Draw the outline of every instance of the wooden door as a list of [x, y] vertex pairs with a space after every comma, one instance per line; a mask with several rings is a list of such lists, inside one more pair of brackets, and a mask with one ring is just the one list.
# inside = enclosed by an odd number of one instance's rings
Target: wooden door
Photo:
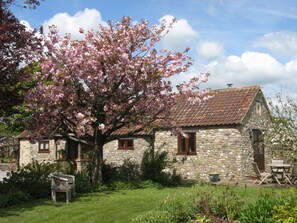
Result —
[[68, 159], [72, 161], [73, 161], [75, 171], [77, 169], [77, 165], [78, 153], [78, 143], [72, 140], [68, 140]]
[[264, 171], [265, 169], [265, 152], [263, 135], [261, 131], [262, 130], [257, 129], [253, 129], [253, 134], [252, 141], [253, 139], [252, 145], [253, 143], [254, 159], [254, 163], [255, 161], [258, 165], [260, 171]]

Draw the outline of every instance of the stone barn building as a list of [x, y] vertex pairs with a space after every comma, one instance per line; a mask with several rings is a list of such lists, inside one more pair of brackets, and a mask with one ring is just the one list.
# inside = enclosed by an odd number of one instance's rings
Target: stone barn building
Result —
[[[185, 179], [194, 180], [198, 178], [207, 179], [210, 173], [219, 173], [221, 177], [233, 175], [236, 179], [243, 179], [249, 177], [252, 173], [252, 162], [257, 162], [260, 170], [268, 170], [267, 164], [271, 162], [271, 151], [263, 136], [264, 132], [271, 120], [270, 112], [260, 86], [248, 86], [250, 87], [230, 88], [210, 91], [211, 98], [196, 105], [182, 99], [177, 100], [176, 104], [172, 109], [172, 117], [178, 126], [183, 129], [184, 135], [173, 135], [170, 129], [159, 127], [149, 132], [141, 131], [133, 135], [129, 134], [131, 129], [119, 129], [113, 136], [113, 140], [106, 144], [104, 150], [104, 158], [107, 163], [122, 164], [125, 159], [131, 159], [140, 163], [144, 151], [149, 148], [168, 151], [169, 171], [174, 171]], [[87, 159], [84, 154], [91, 150], [84, 141], [78, 140], [71, 136], [66, 139], [59, 136], [33, 143], [28, 140], [29, 133], [25, 131], [20, 136], [20, 164], [26, 164], [33, 158], [40, 161], [53, 161], [62, 157], [58, 152], [62, 150], [66, 151], [65, 158], [75, 161], [76, 169], [80, 171]]]

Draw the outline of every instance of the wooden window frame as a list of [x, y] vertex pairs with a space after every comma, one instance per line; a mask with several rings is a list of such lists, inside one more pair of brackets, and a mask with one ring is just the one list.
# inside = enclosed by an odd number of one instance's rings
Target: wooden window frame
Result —
[[[118, 150], [134, 150], [134, 139], [128, 138], [129, 139], [125, 138], [127, 139], [122, 138], [124, 139], [118, 139]], [[129, 141], [132, 145], [133, 146], [127, 146], [129, 145]]]
[[[184, 137], [184, 136], [180, 134], [179, 136], [178, 134], [178, 153], [176, 154], [181, 155], [194, 155], [198, 154], [196, 152], [196, 132], [187, 132], [189, 133], [185, 133], [189, 135], [189, 137]], [[189, 143], [191, 138], [193, 138], [194, 150], [195, 151], [190, 151], [189, 148]], [[183, 139], [184, 141], [185, 139], [185, 146], [184, 150], [181, 149], [183, 149], [181, 145]]]
[[[38, 152], [41, 153], [49, 153], [50, 151], [50, 144], [49, 140], [41, 140], [43, 141], [39, 141], [38, 144]], [[45, 149], [45, 145], [47, 144], [47, 149]]]

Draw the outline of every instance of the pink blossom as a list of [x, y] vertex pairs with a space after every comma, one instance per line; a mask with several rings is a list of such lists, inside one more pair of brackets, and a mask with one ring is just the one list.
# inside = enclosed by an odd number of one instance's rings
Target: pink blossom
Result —
[[[158, 26], [149, 26], [147, 19], [137, 24], [132, 22], [130, 17], [123, 17], [119, 23], [111, 22], [107, 25], [99, 24], [99, 31], [89, 30], [81, 41], [71, 40], [69, 35], [65, 35], [62, 39], [58, 34], [58, 27], [52, 26], [48, 35], [43, 37], [45, 50], [35, 56], [41, 69], [33, 75], [36, 83], [36, 88], [29, 92], [26, 98], [28, 109], [34, 111], [35, 127], [41, 131], [50, 133], [61, 126], [67, 130], [82, 136], [94, 136], [95, 128], [99, 122], [99, 129], [106, 139], [116, 130], [123, 125], [145, 125], [153, 123], [157, 119], [162, 119], [170, 127], [174, 127], [174, 121], [165, 119], [170, 113], [170, 107], [175, 103], [176, 93], [168, 80], [178, 74], [185, 75], [193, 62], [188, 55], [188, 48], [182, 52], [173, 52], [163, 49], [159, 49], [156, 45], [161, 39], [168, 26], [165, 21]], [[204, 76], [196, 76], [189, 81], [179, 84], [177, 88], [180, 95], [194, 103], [198, 103], [205, 98], [205, 93], [200, 91], [200, 83], [208, 80], [208, 75]], [[79, 33], [86, 33], [81, 27]], [[169, 23], [169, 29], [175, 22]]]
[[79, 33], [83, 34], [84, 33], [84, 29], [83, 28], [79, 28]]
[[105, 129], [105, 125], [102, 123], [98, 125], [98, 129], [100, 130], [104, 130]]

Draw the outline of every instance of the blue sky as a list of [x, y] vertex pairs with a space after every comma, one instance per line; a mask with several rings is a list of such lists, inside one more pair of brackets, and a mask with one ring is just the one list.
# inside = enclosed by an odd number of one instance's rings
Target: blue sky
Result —
[[227, 83], [233, 83], [235, 87], [250, 85], [262, 85], [266, 97], [274, 97], [277, 92], [285, 96], [297, 97], [296, 87], [297, 82], [297, 0], [171, 0], [56, 0], [46, 0], [35, 10], [27, 10], [19, 8], [12, 8], [18, 19], [26, 21], [27, 25], [33, 28], [38, 28], [41, 24], [45, 27], [51, 24], [56, 24], [62, 33], [67, 32], [72, 32], [74, 37], [78, 36], [78, 27], [97, 29], [98, 23], [104, 23], [110, 20], [117, 21], [123, 16], [131, 16], [133, 20], [148, 19], [152, 25], [158, 24], [161, 18], [169, 19], [175, 17], [178, 21], [171, 32], [161, 41], [162, 47], [172, 50], [181, 50], [187, 47], [191, 48], [190, 54], [195, 62], [190, 71], [173, 79], [174, 84], [189, 79], [192, 75], [202, 72], [211, 72], [211, 77], [205, 87], [214, 89], [225, 88]]

